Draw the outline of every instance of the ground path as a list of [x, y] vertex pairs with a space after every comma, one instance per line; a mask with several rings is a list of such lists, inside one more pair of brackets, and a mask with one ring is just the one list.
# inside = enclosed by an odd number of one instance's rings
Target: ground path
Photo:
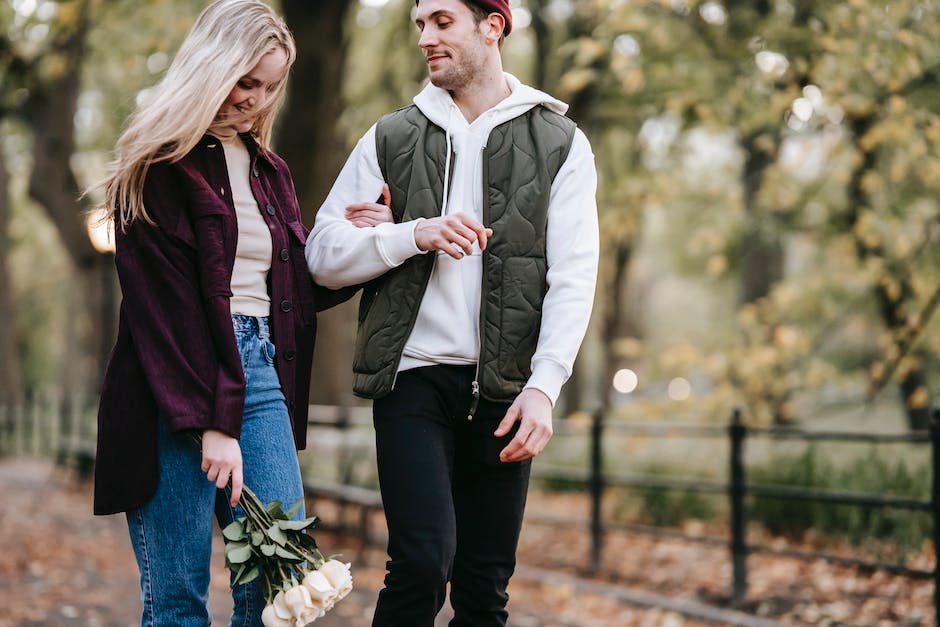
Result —
[[[131, 627], [139, 623], [140, 605], [136, 570], [123, 516], [95, 517], [91, 514], [92, 487], [67, 471], [36, 460], [0, 458], [0, 627]], [[510, 627], [696, 627], [735, 624], [757, 627], [771, 623], [765, 619], [750, 618], [701, 603], [703, 598], [719, 604], [730, 583], [725, 549], [629, 536], [608, 537], [604, 552], [605, 570], [611, 573], [618, 586], [578, 578], [578, 569], [555, 563], [558, 556], [587, 556], [588, 546], [583, 530], [560, 531], [527, 524], [520, 549], [520, 567], [510, 587]], [[749, 602], [754, 611], [777, 617], [783, 624], [812, 625], [933, 626], [932, 583], [879, 573], [863, 573], [818, 562], [809, 563], [755, 555], [750, 560]], [[384, 550], [363, 547], [353, 538], [319, 530], [315, 533], [325, 553], [339, 553], [354, 566], [355, 590], [331, 612], [315, 624], [319, 627], [368, 627], [384, 571]], [[214, 625], [225, 626], [232, 605], [228, 597], [228, 577], [218, 540], [210, 596]], [[584, 509], [583, 496], [534, 494], [528, 509], [573, 513]], [[328, 521], [337, 516], [325, 504], [318, 503], [316, 513]], [[918, 567], [930, 567], [933, 557], [926, 550]], [[449, 616], [445, 608], [437, 627], [445, 626]]]
[[[91, 513], [91, 487], [65, 471], [35, 460], [0, 458], [0, 609], [0, 627], [80, 626], [95, 627], [131, 627], [139, 622], [140, 607], [137, 574], [123, 516], [94, 517]], [[535, 571], [512, 586], [512, 627], [625, 627], [629, 625], [683, 627], [713, 624], [684, 620], [676, 613], [655, 609], [643, 609], [588, 593], [577, 593], [578, 602], [585, 606], [580, 619], [553, 617], [544, 595], [571, 600], [575, 593], [567, 579], [554, 583], [533, 581], [539, 574]], [[315, 623], [321, 627], [368, 627], [383, 573], [383, 557], [378, 549], [361, 550], [353, 540], [319, 531], [317, 537], [323, 547], [353, 558], [356, 588], [335, 610]], [[227, 595], [227, 574], [217, 542], [210, 596], [214, 625], [225, 625], [232, 605]], [[445, 625], [449, 617], [445, 609], [437, 624]]]

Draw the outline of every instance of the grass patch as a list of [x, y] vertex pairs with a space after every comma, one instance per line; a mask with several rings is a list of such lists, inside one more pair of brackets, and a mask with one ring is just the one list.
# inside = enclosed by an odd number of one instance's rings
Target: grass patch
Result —
[[[764, 525], [771, 533], [798, 536], [810, 529], [824, 536], [843, 538], [856, 545], [868, 545], [874, 541], [888, 541], [903, 553], [912, 550], [919, 550], [932, 534], [930, 513], [873, 506], [845, 505], [754, 496], [748, 508], [748, 519]], [[874, 454], [867, 459], [859, 458], [837, 466], [821, 455], [815, 446], [810, 445], [800, 454], [775, 457], [763, 464], [748, 469], [748, 482], [812, 488], [823, 488], [877, 495], [905, 497], [927, 500], [930, 494], [930, 471], [923, 468], [911, 468], [903, 458], [890, 461]]]
[[[641, 523], [656, 526], [678, 526], [688, 519], [709, 520], [716, 516], [715, 496], [693, 491], [655, 487], [632, 487], [623, 489], [622, 496], [614, 514], [618, 520]], [[652, 464], [641, 473], [650, 477], [687, 477], [680, 468], [659, 464]]]

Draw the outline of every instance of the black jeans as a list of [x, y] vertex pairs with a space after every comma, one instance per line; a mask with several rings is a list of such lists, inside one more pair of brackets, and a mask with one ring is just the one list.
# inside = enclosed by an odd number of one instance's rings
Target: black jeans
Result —
[[492, 435], [510, 405], [481, 400], [472, 421], [467, 420], [474, 369], [469, 366], [432, 366], [400, 372], [393, 392], [374, 403], [378, 472], [389, 533], [387, 572], [373, 620], [373, 627], [431, 627], [444, 602], [447, 581], [451, 583], [450, 599], [456, 615], [449, 627], [504, 627], [508, 616], [506, 588], [515, 566], [515, 555], [524, 511], [531, 461], [500, 463], [498, 455], [515, 434], [516, 428], [500, 439]]

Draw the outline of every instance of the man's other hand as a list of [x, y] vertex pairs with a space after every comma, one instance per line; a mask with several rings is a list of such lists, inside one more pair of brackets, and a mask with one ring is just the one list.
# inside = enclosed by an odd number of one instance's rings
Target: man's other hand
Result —
[[474, 242], [478, 242], [481, 250], [485, 249], [488, 237], [492, 236], [492, 229], [485, 228], [481, 223], [462, 213], [454, 213], [449, 215], [426, 219], [419, 222], [416, 226], [414, 232], [415, 242], [422, 251], [440, 250], [457, 259], [472, 254]]
[[506, 435], [517, 421], [521, 423], [515, 435], [508, 445], [500, 452], [500, 462], [516, 462], [535, 457], [542, 451], [552, 436], [552, 407], [550, 399], [540, 390], [533, 388], [525, 388], [517, 397], [494, 433], [497, 438]]

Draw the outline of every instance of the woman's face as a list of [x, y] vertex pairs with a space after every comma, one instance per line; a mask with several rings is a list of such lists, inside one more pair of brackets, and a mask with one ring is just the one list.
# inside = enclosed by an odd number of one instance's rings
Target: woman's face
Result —
[[285, 77], [288, 60], [287, 53], [280, 47], [263, 56], [256, 66], [245, 75], [240, 78], [221, 106], [217, 115], [218, 120], [232, 127], [238, 132], [246, 132], [251, 130], [259, 113], [276, 91], [279, 84]]

